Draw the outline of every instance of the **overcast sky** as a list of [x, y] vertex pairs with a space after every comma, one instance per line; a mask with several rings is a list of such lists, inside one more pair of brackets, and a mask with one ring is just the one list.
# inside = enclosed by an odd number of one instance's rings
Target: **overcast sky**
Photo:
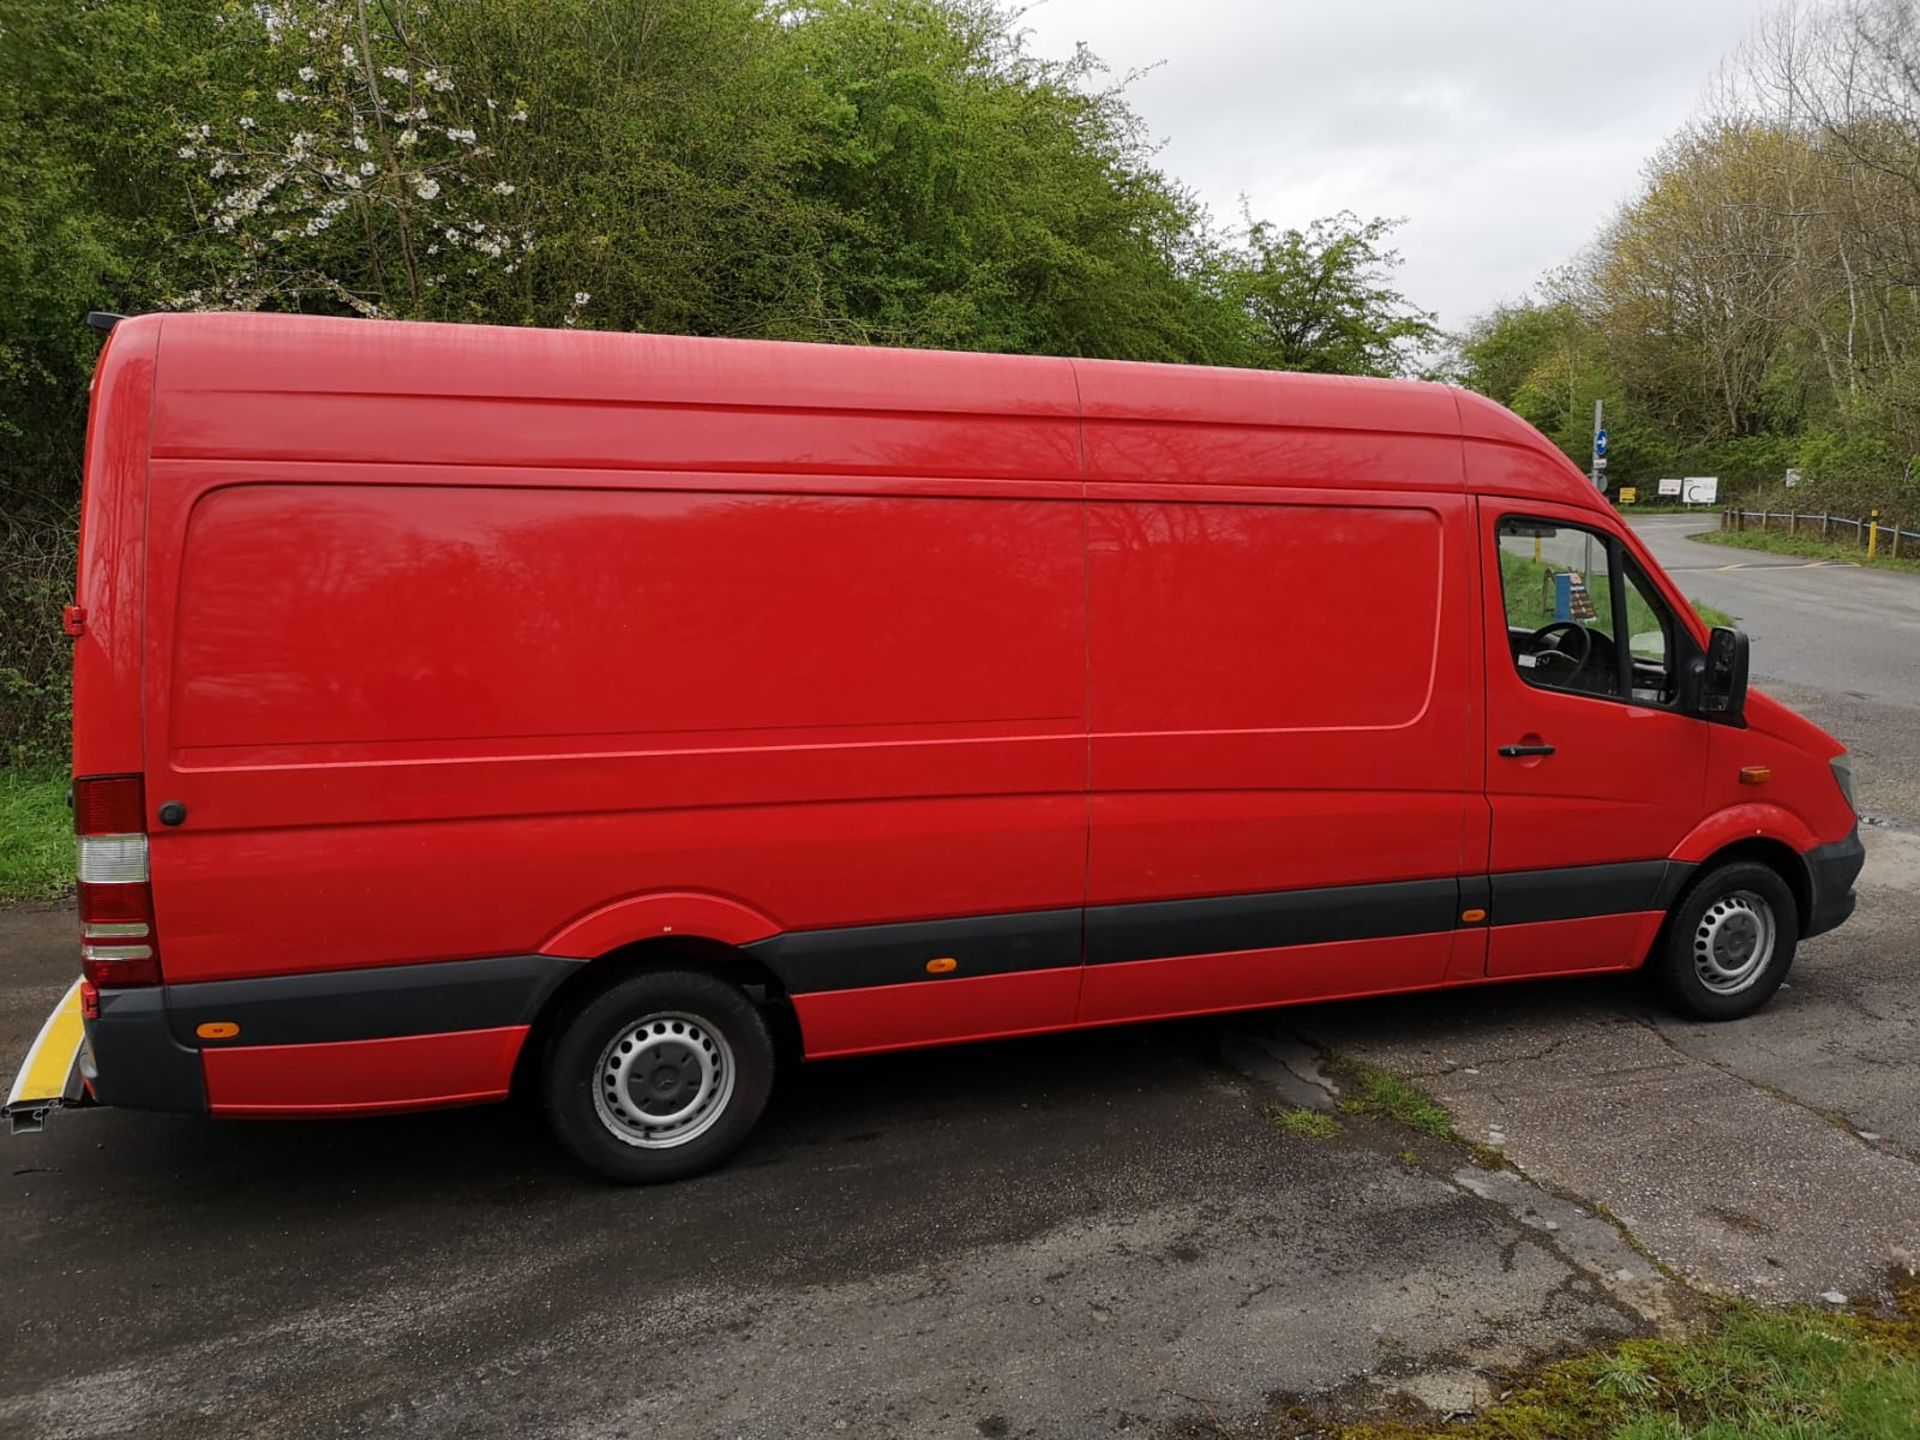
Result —
[[1544, 271], [1572, 257], [1620, 203], [1635, 192], [1644, 160], [1692, 114], [1716, 68], [1771, 4], [1767, 0], [1240, 0], [1042, 0], [1024, 18], [1036, 52], [1064, 58], [1083, 40], [1118, 73], [1163, 61], [1129, 90], [1132, 102], [1164, 144], [1166, 170], [1197, 189], [1219, 219], [1236, 221], [1242, 193], [1257, 216], [1292, 226], [1341, 210], [1407, 218], [1397, 236], [1407, 296], [1457, 328], [1499, 301], [1522, 297]]

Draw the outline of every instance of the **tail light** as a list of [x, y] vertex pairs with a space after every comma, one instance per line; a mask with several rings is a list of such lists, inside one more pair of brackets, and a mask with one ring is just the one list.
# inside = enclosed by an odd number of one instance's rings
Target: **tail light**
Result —
[[162, 977], [150, 882], [143, 781], [136, 775], [76, 779], [73, 794], [78, 854], [78, 891], [84, 975], [94, 986], [114, 988], [160, 984]]

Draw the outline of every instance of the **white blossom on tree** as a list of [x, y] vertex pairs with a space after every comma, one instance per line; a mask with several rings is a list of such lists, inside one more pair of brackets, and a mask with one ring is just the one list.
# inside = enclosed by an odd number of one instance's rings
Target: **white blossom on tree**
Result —
[[[285, 76], [268, 109], [185, 126], [177, 154], [198, 166], [194, 186], [202, 221], [218, 246], [230, 249], [219, 284], [176, 298], [183, 307], [256, 308], [276, 299], [322, 298], [367, 316], [420, 315], [427, 295], [447, 280], [451, 263], [473, 276], [485, 265], [510, 275], [535, 244], [533, 232], [510, 213], [517, 186], [488, 172], [498, 153], [482, 131], [501, 123], [492, 97], [464, 95], [456, 71], [414, 51], [403, 18], [419, 7], [356, 0], [257, 0], [234, 24], [254, 23]], [[525, 120], [525, 107], [517, 102], [508, 120]]]

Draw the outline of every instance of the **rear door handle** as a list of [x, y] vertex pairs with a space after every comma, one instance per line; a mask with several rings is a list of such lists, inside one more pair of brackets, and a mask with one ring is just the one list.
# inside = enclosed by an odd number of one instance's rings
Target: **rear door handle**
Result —
[[1498, 754], [1506, 758], [1516, 758], [1538, 756], [1549, 756], [1555, 754], [1555, 747], [1550, 744], [1540, 743], [1538, 744], [1512, 744], [1499, 747]]

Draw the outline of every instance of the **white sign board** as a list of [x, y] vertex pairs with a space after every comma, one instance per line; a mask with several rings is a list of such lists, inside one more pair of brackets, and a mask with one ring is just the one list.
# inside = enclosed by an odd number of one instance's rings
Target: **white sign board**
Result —
[[1682, 494], [1682, 479], [1676, 478], [1662, 478], [1658, 480], [1658, 495], [1664, 497], [1670, 496], [1677, 497]]
[[1696, 504], [1709, 505], [1717, 502], [1718, 477], [1687, 477], [1683, 479], [1681, 495], [1683, 504], [1691, 505]]

